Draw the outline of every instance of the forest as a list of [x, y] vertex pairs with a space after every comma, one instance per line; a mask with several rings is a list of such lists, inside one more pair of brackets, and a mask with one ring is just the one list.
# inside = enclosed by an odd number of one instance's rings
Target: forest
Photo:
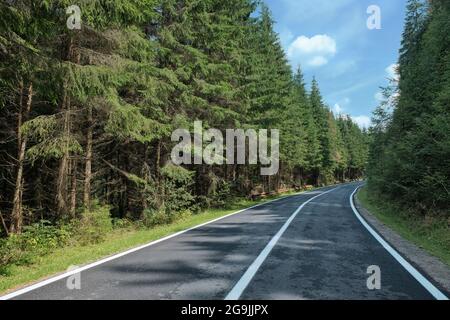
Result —
[[[245, 208], [300, 191], [356, 181], [336, 188], [362, 188], [352, 193], [359, 211], [360, 206], [394, 232], [450, 266], [450, 0], [407, 0], [406, 15], [395, 75], [382, 90], [382, 99], [374, 111], [370, 128], [362, 128], [347, 114], [335, 114], [327, 103], [326, 84], [320, 73], [310, 77], [309, 70], [290, 62], [269, 7], [259, 0], [0, 0], [0, 292], [11, 289], [129, 249], [182, 232]], [[279, 171], [273, 175], [262, 175], [263, 164], [225, 162], [221, 164], [175, 163], [172, 154], [178, 143], [172, 136], [179, 129], [195, 132], [195, 124], [201, 122], [204, 130], [215, 129], [225, 137], [227, 130], [279, 130]], [[310, 242], [321, 242], [313, 250], [295, 245], [296, 258], [289, 259], [293, 270], [299, 270], [301, 249], [321, 256], [315, 260], [331, 268], [306, 268], [315, 276], [328, 273], [334, 276], [341, 265], [327, 262], [361, 258], [365, 254], [379, 256], [372, 244], [366, 246], [354, 224], [356, 209], [348, 205], [349, 193], [341, 203], [320, 202], [312, 223], [320, 235]], [[247, 221], [228, 234], [238, 249], [241, 245], [237, 234], [247, 233]], [[209, 249], [225, 236], [211, 233], [203, 256], [213, 255]], [[333, 190], [329, 187], [305, 202], [286, 223], [291, 223], [304, 205]], [[277, 229], [271, 212], [266, 224], [245, 217], [240, 219]], [[391, 23], [404, 13], [399, 10], [389, 18]], [[190, 261], [192, 250], [176, 261]], [[195, 136], [189, 153], [195, 160]], [[339, 281], [346, 284], [360, 277], [352, 276]], [[342, 1], [342, 10], [348, 10], [347, 1]], [[367, 97], [367, 104], [373, 103], [375, 97]], [[297, 218], [306, 229], [310, 225]], [[205, 264], [212, 270], [217, 264]]]
[[[219, 207], [234, 197], [247, 196], [253, 191], [274, 192], [313, 185], [320, 186], [362, 177], [368, 157], [368, 134], [345, 115], [334, 115], [324, 102], [316, 79], [308, 89], [300, 68], [294, 73], [281, 46], [268, 7], [250, 0], [126, 0], [109, 1], [95, 0], [78, 1], [82, 14], [81, 29], [68, 29], [66, 9], [73, 3], [67, 0], [19, 0], [0, 3], [0, 193], [1, 235], [10, 237], [35, 228], [52, 227], [75, 223], [85, 224], [137, 222], [148, 227], [211, 207]], [[224, 130], [229, 128], [280, 129], [281, 169], [276, 176], [260, 176], [258, 165], [177, 166], [170, 162], [171, 134], [176, 128], [191, 128], [195, 120], [203, 121], [204, 126]]]
[[[374, 113], [373, 126], [370, 131], [371, 143], [367, 174], [369, 191], [384, 201], [391, 202], [413, 214], [413, 219], [436, 216], [444, 216], [440, 224], [445, 226], [446, 221], [450, 216], [450, 62], [450, 2], [442, 0], [423, 1], [417, 0], [409, 0], [397, 71], [399, 79], [392, 79], [389, 86], [383, 89], [384, 100]], [[448, 239], [448, 227], [445, 231]]]

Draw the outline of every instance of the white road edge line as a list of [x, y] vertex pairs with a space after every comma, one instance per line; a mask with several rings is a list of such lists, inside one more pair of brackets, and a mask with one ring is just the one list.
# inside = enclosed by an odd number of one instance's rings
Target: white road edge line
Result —
[[243, 209], [233, 213], [224, 216], [176, 233], [155, 241], [149, 243], [123, 252], [100, 260], [82, 267], [76, 269], [50, 278], [18, 290], [2, 296], [0, 296], [0, 301], [4, 300], [8, 300], [24, 294], [70, 276], [92, 268], [127, 255], [149, 247], [191, 231], [227, 218], [255, 208], [291, 197], [303, 194], [309, 194], [315, 190], [308, 192], [300, 192], [285, 196]]
[[358, 219], [369, 232], [390, 254], [418, 281], [435, 299], [440, 300], [448, 300], [448, 297], [445, 295], [428, 280], [415, 268], [405, 259], [388, 243], [371, 227], [361, 215], [356, 208], [353, 200], [354, 196], [360, 187], [357, 187], [350, 197], [350, 201], [351, 207], [353, 211]]
[[309, 203], [318, 198], [335, 190], [339, 188], [338, 187], [322, 193], [312, 198], [305, 202], [294, 212], [277, 233], [270, 241], [250, 266], [233, 288], [228, 294], [225, 298], [225, 300], [238, 300], [270, 253], [279, 240], [292, 222], [303, 208]]

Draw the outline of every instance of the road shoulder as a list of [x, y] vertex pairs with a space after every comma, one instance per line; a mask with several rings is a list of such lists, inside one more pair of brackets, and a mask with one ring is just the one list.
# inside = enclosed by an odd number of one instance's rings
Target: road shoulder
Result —
[[355, 205], [359, 212], [370, 225], [405, 258], [425, 272], [429, 278], [443, 289], [445, 290], [447, 294], [450, 293], [450, 268], [438, 259], [409, 241], [405, 239], [386, 225], [380, 221], [364, 207], [358, 198], [358, 194], [354, 197]]

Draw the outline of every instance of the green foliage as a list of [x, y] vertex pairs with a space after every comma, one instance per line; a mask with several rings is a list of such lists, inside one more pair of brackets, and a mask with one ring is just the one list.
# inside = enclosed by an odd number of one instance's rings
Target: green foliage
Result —
[[158, 226], [164, 225], [168, 225], [182, 220], [187, 219], [192, 215], [191, 211], [187, 210], [176, 212], [168, 212], [164, 210], [155, 211], [148, 209], [144, 211], [144, 217], [142, 221], [141, 221], [144, 226], [148, 228], [152, 228]]
[[159, 210], [164, 209], [167, 215], [185, 210], [186, 210], [192, 206], [195, 198], [191, 193], [190, 190], [193, 183], [193, 177], [194, 173], [183, 168], [169, 164], [163, 168], [162, 167], [161, 173], [163, 177], [162, 184], [163, 182], [162, 189], [163, 195], [162, 199], [163, 205]]
[[[436, 211], [449, 213], [448, 208], [450, 201], [450, 138], [449, 129], [450, 115], [449, 111], [450, 65], [450, 6], [448, 1], [434, 1], [428, 4], [422, 1], [410, 0], [408, 5], [399, 66], [400, 81], [385, 90], [386, 101], [377, 110], [374, 116], [375, 127], [372, 131], [372, 140], [369, 171], [369, 184], [372, 191], [380, 193], [422, 215], [429, 215]], [[388, 104], [393, 104], [393, 111], [386, 108]]]
[[72, 230], [70, 226], [54, 226], [49, 222], [44, 220], [26, 227], [25, 226], [23, 234], [14, 234], [7, 238], [0, 239], [0, 274], [8, 274], [8, 266], [15, 265], [25, 265], [33, 263], [42, 256], [51, 253], [54, 249], [66, 246], [71, 240]]
[[157, 136], [157, 128], [158, 124], [153, 120], [146, 117], [140, 112], [139, 108], [128, 104], [122, 104], [117, 100], [111, 100], [112, 110], [110, 113], [108, 121], [105, 127], [105, 132], [114, 135], [117, 139], [124, 140], [129, 139], [143, 143], [153, 141]]
[[[68, 0], [19, 0], [0, 3], [0, 138], [0, 176], [21, 183], [0, 185], [0, 199], [7, 224], [12, 225], [15, 190], [23, 190], [15, 206], [27, 227], [44, 218], [53, 221], [57, 233], [62, 220], [69, 224], [73, 242], [84, 244], [100, 242], [112, 228], [127, 229], [141, 223], [148, 227], [170, 223], [205, 208], [222, 206], [236, 195], [247, 195], [256, 187], [269, 192], [283, 188], [323, 184], [362, 177], [366, 160], [366, 135], [349, 119], [337, 119], [323, 102], [318, 82], [314, 80], [309, 93], [300, 67], [294, 75], [279, 39], [268, 7], [251, 0], [185, 0], [146, 0], [126, 1], [78, 0], [82, 15], [82, 30], [68, 30], [66, 8], [74, 3]], [[279, 129], [281, 133], [281, 171], [273, 178], [260, 177], [258, 166], [245, 165], [208, 166], [204, 165], [176, 166], [169, 162], [172, 145], [171, 134], [177, 128], [191, 128], [194, 120], [201, 120], [206, 128], [229, 129]], [[11, 162], [11, 155], [16, 156], [22, 147], [26, 150], [23, 160]], [[426, 181], [441, 181], [446, 175], [438, 174]], [[8, 240], [11, 252], [15, 251], [14, 240]], [[446, 103], [447, 94], [441, 94], [442, 106]], [[22, 208], [30, 208], [28, 216]], [[100, 199], [92, 205], [91, 198]]]
[[113, 227], [112, 221], [110, 213], [110, 208], [107, 206], [102, 206], [98, 205], [95, 205], [89, 210], [84, 211], [80, 220], [74, 221], [75, 237], [79, 243], [83, 244], [87, 244], [98, 243], [104, 240], [107, 234], [112, 231]]
[[232, 199], [234, 195], [231, 183], [230, 183], [211, 173], [206, 178], [208, 182], [209, 187], [207, 191], [206, 195], [197, 196], [195, 209], [220, 208]]

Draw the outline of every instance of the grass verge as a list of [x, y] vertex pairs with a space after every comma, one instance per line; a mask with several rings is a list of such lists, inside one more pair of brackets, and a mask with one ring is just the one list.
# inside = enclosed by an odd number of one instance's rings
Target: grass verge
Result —
[[227, 205], [225, 209], [211, 209], [199, 214], [193, 215], [185, 219], [169, 225], [158, 226], [151, 229], [126, 230], [122, 229], [115, 230], [106, 237], [105, 241], [97, 244], [81, 246], [82, 245], [71, 246], [57, 249], [50, 254], [39, 257], [32, 265], [18, 266], [11, 266], [8, 270], [8, 275], [0, 275], [0, 295], [4, 294], [27, 284], [42, 280], [51, 275], [63, 272], [70, 266], [76, 265], [81, 266], [98, 260], [162, 238], [178, 232], [224, 216], [243, 209], [288, 195], [288, 193], [281, 195], [275, 196], [255, 201], [240, 199], [231, 204]]
[[430, 216], [421, 217], [405, 210], [396, 205], [369, 193], [366, 186], [357, 193], [357, 197], [361, 204], [383, 223], [395, 231], [403, 237], [438, 258], [450, 267], [450, 233], [447, 218], [430, 215]]

